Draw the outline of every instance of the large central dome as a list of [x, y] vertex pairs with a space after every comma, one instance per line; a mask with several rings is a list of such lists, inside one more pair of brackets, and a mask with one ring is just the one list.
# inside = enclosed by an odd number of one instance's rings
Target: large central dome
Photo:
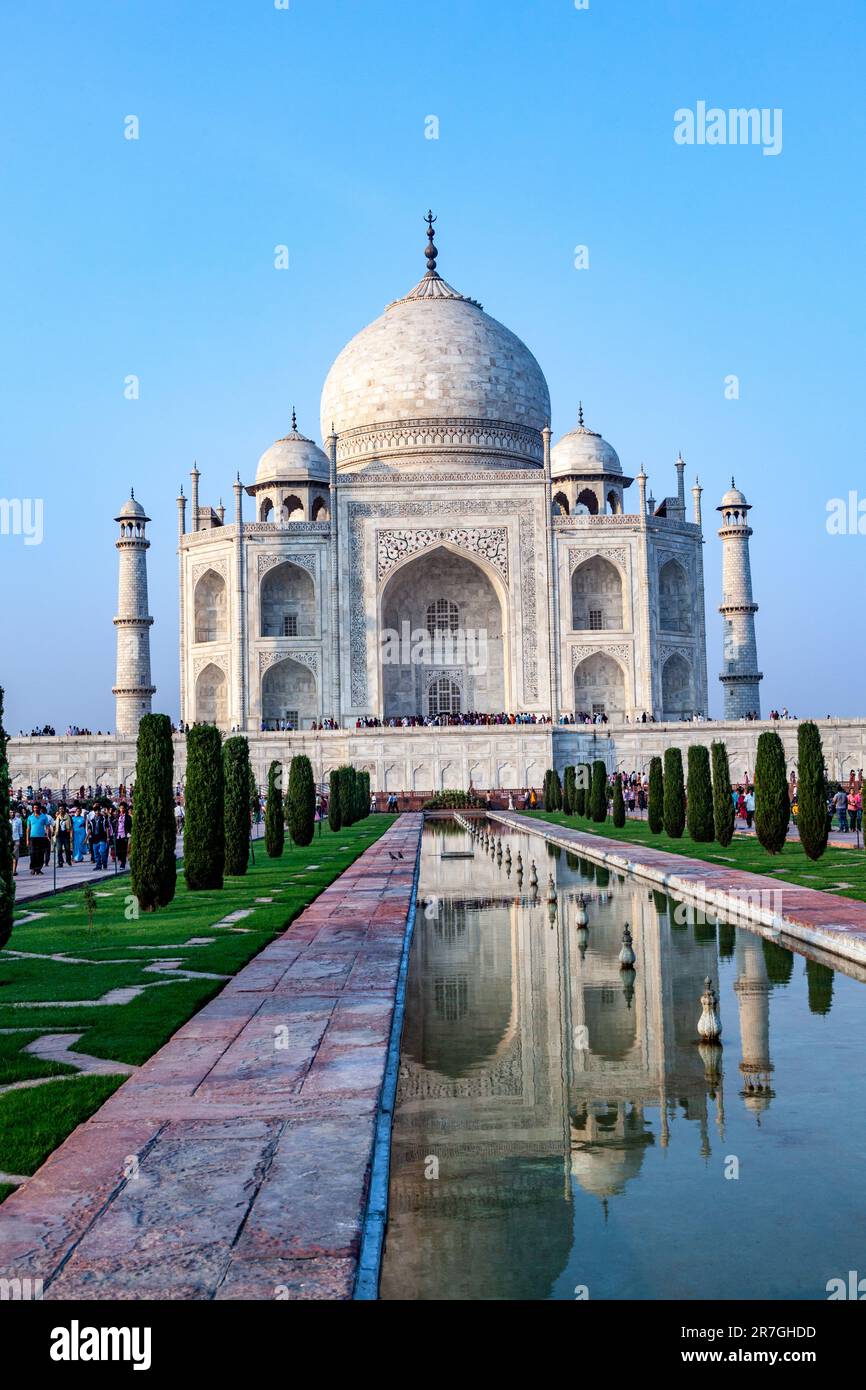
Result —
[[531, 466], [542, 461], [541, 429], [549, 422], [550, 404], [546, 380], [534, 356], [515, 334], [487, 314], [477, 302], [456, 292], [435, 270], [437, 250], [433, 242], [432, 218], [428, 218], [427, 273], [408, 295], [390, 304], [381, 316], [355, 336], [339, 354], [326, 379], [321, 398], [321, 427], [324, 438], [334, 429], [338, 436], [337, 458], [340, 469], [366, 467], [450, 467]]

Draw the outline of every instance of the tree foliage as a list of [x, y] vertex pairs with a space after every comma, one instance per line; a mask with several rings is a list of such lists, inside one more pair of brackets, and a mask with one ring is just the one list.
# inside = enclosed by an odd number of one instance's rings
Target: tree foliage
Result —
[[246, 874], [249, 857], [250, 827], [250, 773], [249, 744], [247, 738], [242, 735], [236, 735], [228, 739], [223, 746], [223, 765], [225, 792], [224, 820], [225, 824], [225, 874], [237, 876]]
[[666, 833], [672, 838], [681, 838], [685, 827], [685, 794], [681, 751], [677, 748], [667, 748], [664, 755], [663, 822]]
[[171, 722], [168, 714], [145, 714], [140, 721], [137, 738], [133, 833], [130, 844], [130, 885], [141, 912], [155, 911], [171, 902], [175, 894], [177, 873], [176, 848], [177, 825], [174, 812], [174, 770]]
[[614, 784], [612, 806], [612, 816], [614, 827], [621, 828], [625, 826], [626, 818], [626, 811], [623, 793], [621, 775], [617, 773]]
[[285, 827], [282, 786], [283, 776], [283, 765], [274, 759], [269, 766], [266, 804], [265, 809], [265, 849], [269, 858], [280, 858], [283, 853], [285, 841]]
[[709, 752], [705, 745], [690, 745], [687, 752], [687, 827], [690, 838], [697, 843], [713, 842], [714, 837], [713, 801]]
[[663, 828], [664, 822], [664, 782], [661, 757], [651, 757], [650, 763], [648, 785], [648, 823], [651, 833], [659, 834]]
[[594, 760], [592, 767], [592, 780], [590, 798], [590, 816], [593, 821], [599, 823], [606, 821], [608, 808], [607, 797], [607, 773], [605, 764], [603, 760]]
[[797, 827], [804, 852], [812, 860], [819, 859], [826, 849], [830, 826], [830, 816], [827, 808], [828, 794], [821, 737], [815, 722], [808, 721], [800, 724], [798, 730]]
[[712, 769], [713, 817], [715, 838], [720, 846], [725, 847], [730, 844], [733, 836], [735, 823], [728, 755], [725, 742], [715, 741], [711, 745]]
[[287, 798], [288, 808], [288, 826], [291, 839], [295, 845], [306, 846], [310, 844], [314, 836], [316, 794], [312, 766], [308, 757], [304, 755], [296, 755], [292, 760], [290, 768]]
[[759, 735], [755, 767], [755, 829], [759, 841], [770, 854], [777, 854], [783, 849], [790, 820], [790, 806], [784, 749], [780, 736], [775, 731], [767, 731]]
[[13, 873], [13, 849], [11, 827], [8, 813], [10, 780], [7, 753], [7, 736], [3, 722], [4, 691], [0, 687], [0, 796], [2, 803], [0, 814], [0, 947], [4, 947], [12, 932], [15, 897], [15, 885]]
[[187, 887], [192, 891], [222, 888], [225, 862], [224, 783], [220, 730], [213, 725], [204, 724], [192, 727], [187, 734], [187, 766], [185, 790], [184, 871]]

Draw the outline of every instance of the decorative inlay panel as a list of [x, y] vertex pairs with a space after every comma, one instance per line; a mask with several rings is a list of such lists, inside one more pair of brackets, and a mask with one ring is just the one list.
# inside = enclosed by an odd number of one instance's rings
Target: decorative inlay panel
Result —
[[214, 665], [225, 676], [227, 675], [228, 659], [227, 653], [221, 652], [198, 656], [193, 659], [193, 676], [195, 680], [205, 668], [210, 665]]
[[259, 552], [256, 557], [256, 566], [259, 579], [270, 569], [284, 563], [290, 563], [302, 568], [315, 577], [317, 573], [315, 555], [302, 552], [293, 553], [275, 552]]
[[586, 659], [594, 654], [599, 653], [616, 658], [623, 662], [626, 666], [630, 665], [631, 659], [631, 648], [629, 644], [623, 643], [605, 645], [597, 644], [577, 645], [572, 643], [571, 648], [572, 666], [574, 670]]
[[198, 581], [207, 571], [212, 570], [220, 576], [226, 581], [228, 577], [227, 570], [228, 561], [227, 558], [217, 558], [208, 562], [198, 563], [192, 566], [192, 582], [194, 588]]
[[394, 565], [410, 555], [424, 550], [444, 540], [486, 560], [496, 568], [507, 583], [508, 579], [508, 535], [506, 527], [478, 529], [442, 528], [379, 531], [377, 535], [377, 577], [380, 582]]
[[260, 675], [271, 666], [285, 660], [290, 659], [308, 667], [318, 677], [320, 666], [319, 655], [318, 651], [304, 650], [299, 650], [291, 648], [283, 648], [275, 650], [258, 652], [258, 667]]
[[583, 548], [576, 548], [568, 547], [567, 553], [568, 557], [569, 571], [572, 575], [574, 570], [586, 561], [596, 557], [610, 560], [619, 565], [623, 571], [627, 573], [627, 563], [628, 551], [627, 547]]

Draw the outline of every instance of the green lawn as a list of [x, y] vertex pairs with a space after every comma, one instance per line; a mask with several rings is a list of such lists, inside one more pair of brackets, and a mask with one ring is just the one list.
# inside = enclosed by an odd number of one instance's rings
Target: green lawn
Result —
[[809, 860], [797, 841], [788, 841], [780, 855], [769, 855], [754, 837], [735, 835], [730, 845], [725, 848], [713, 843], [708, 844], [693, 842], [685, 832], [681, 839], [671, 839], [663, 831], [658, 835], [652, 835], [645, 820], [630, 819], [622, 829], [615, 828], [610, 820], [600, 825], [579, 817], [565, 817], [561, 813], [529, 812], [533, 817], [609, 839], [648, 846], [674, 854], [687, 856], [717, 864], [727, 864], [741, 870], [772, 876], [782, 883], [786, 882], [866, 901], [866, 851], [828, 848], [818, 861]]
[[[90, 1116], [125, 1077], [80, 1076], [63, 1064], [44, 1061], [21, 1050], [42, 1032], [82, 1032], [74, 1051], [138, 1065], [149, 1057], [235, 974], [296, 916], [394, 821], [394, 816], [375, 815], [335, 834], [326, 825], [307, 849], [288, 846], [280, 860], [267, 859], [263, 842], [255, 842], [256, 863], [244, 877], [227, 878], [222, 891], [188, 892], [180, 871], [175, 901], [158, 913], [125, 920], [129, 880], [94, 879], [98, 895], [93, 927], [89, 929], [81, 888], [23, 905], [17, 917], [33, 912], [46, 914], [34, 922], [15, 926], [6, 949], [0, 952], [0, 1030], [15, 1029], [14, 1033], [0, 1031], [0, 1086], [50, 1076], [64, 1077], [50, 1083], [0, 1094], [0, 1173], [29, 1174], [81, 1122]], [[183, 969], [210, 973], [221, 978], [176, 979], [145, 970], [148, 963], [158, 959], [178, 961]], [[97, 1003], [113, 990], [148, 985], [132, 1002]], [[213, 924], [237, 910], [250, 910], [233, 931]], [[13, 1189], [0, 1181], [0, 1202]], [[63, 961], [43, 958], [57, 953], [71, 958]], [[273, 903], [256, 903], [255, 899], [269, 897]], [[197, 945], [194, 938], [213, 938]]]

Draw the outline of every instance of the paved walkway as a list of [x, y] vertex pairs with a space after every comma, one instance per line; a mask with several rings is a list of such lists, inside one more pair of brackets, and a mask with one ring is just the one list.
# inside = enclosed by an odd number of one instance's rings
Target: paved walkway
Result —
[[[19, 862], [18, 872], [14, 880], [16, 891], [16, 903], [21, 903], [53, 895], [53, 892], [81, 886], [88, 881], [99, 887], [103, 882], [129, 874], [129, 869], [117, 870], [114, 862], [110, 860], [106, 871], [96, 871], [89, 857], [81, 862], [57, 868], [56, 873], [53, 864], [46, 866], [41, 875], [31, 875], [29, 868], [29, 858], [26, 854]], [[264, 820], [254, 827], [253, 838], [256, 842], [264, 837]], [[177, 835], [175, 853], [179, 861], [183, 856], [183, 835]]]
[[689, 898], [714, 913], [751, 922], [861, 966], [866, 966], [866, 903], [830, 893], [791, 884], [771, 875], [756, 874], [635, 844], [618, 841], [542, 821], [514, 812], [488, 812], [489, 818], [536, 835], [620, 872], [634, 873], [658, 887]]
[[346, 1299], [352, 1296], [398, 974], [422, 825], [420, 814], [404, 815], [140, 1069], [0, 1207], [0, 1276], [42, 1279], [47, 1299]]

